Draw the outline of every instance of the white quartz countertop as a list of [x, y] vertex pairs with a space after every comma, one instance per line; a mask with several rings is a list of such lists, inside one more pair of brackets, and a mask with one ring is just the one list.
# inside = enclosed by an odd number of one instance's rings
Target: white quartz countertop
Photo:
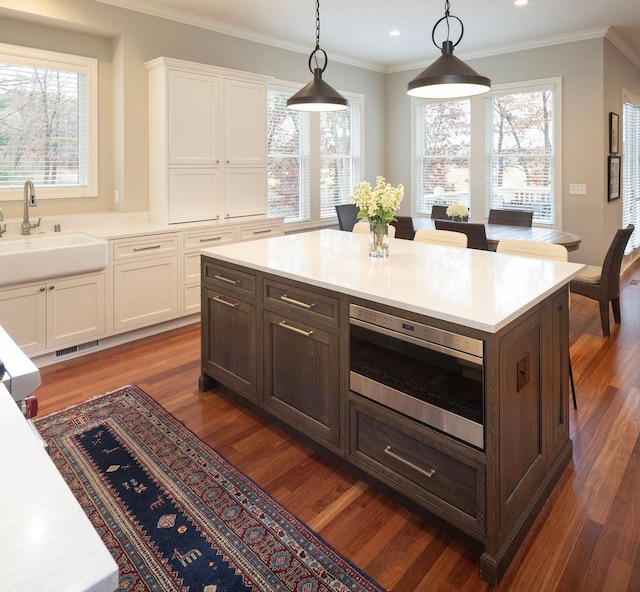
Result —
[[320, 230], [204, 249], [200, 253], [224, 261], [361, 298], [492, 333], [497, 332], [575, 277], [585, 267], [581, 264], [558, 262], [470, 249], [440, 246], [399, 239], [390, 239], [390, 256], [384, 260], [368, 257], [368, 235], [334, 230]]
[[95, 592], [111, 592], [117, 589], [119, 582], [117, 565], [67, 485], [4, 385], [0, 384], [0, 533], [0, 547], [2, 554], [0, 565], [0, 589], [5, 591], [72, 592], [88, 591]]

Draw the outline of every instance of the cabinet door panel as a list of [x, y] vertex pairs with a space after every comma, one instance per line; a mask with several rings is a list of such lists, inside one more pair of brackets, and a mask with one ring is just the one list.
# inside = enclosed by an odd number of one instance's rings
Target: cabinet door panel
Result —
[[20, 288], [1, 290], [0, 295], [0, 323], [18, 346], [27, 354], [44, 350], [46, 346], [46, 286], [42, 284]]
[[114, 327], [115, 331], [145, 326], [173, 318], [178, 314], [178, 273], [177, 256], [159, 258], [114, 265]]
[[225, 173], [225, 217], [230, 218], [254, 215], [266, 215], [267, 175], [266, 167], [257, 167], [255, 168], [226, 168]]
[[219, 201], [221, 192], [220, 181], [220, 171], [215, 169], [181, 168], [169, 170], [169, 210], [168, 215], [170, 223], [176, 223], [206, 220], [211, 220], [219, 218]]
[[267, 133], [267, 106], [266, 85], [252, 82], [233, 79], [225, 79], [224, 86], [225, 132], [225, 164], [247, 166], [266, 165]]
[[106, 330], [106, 306], [105, 275], [97, 275], [84, 278], [75, 278], [50, 282], [47, 286], [47, 347], [54, 347], [73, 343], [77, 344], [105, 334]]
[[256, 400], [257, 357], [256, 352], [256, 307], [224, 293], [211, 290], [203, 290], [203, 308], [206, 313], [202, 315], [203, 321], [203, 356], [204, 370], [212, 377], [219, 380], [240, 394]]
[[265, 403], [274, 412], [298, 427], [302, 432], [315, 439], [338, 446], [339, 440], [340, 395], [339, 390], [339, 341], [336, 335], [279, 315], [265, 313]]
[[217, 127], [219, 120], [218, 112], [219, 106], [219, 81], [217, 77], [170, 70], [168, 74], [168, 152], [169, 164], [204, 165], [213, 165], [219, 163], [219, 131]]

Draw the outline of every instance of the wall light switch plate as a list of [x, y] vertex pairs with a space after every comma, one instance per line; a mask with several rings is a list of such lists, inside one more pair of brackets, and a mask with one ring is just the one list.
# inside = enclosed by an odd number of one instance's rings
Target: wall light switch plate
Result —
[[573, 195], [586, 195], [587, 193], [586, 188], [586, 184], [570, 184], [570, 194]]

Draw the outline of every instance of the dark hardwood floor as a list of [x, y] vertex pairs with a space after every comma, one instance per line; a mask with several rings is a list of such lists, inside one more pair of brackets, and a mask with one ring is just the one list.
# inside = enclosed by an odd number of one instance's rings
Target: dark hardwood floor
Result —
[[[383, 586], [397, 592], [428, 591], [479, 591], [492, 590], [479, 576], [479, 556], [456, 539], [433, 526], [267, 422], [227, 396], [215, 391], [198, 392], [200, 327], [195, 325], [41, 369], [43, 385], [37, 390], [41, 416], [127, 384], [137, 384], [314, 530]], [[640, 591], [640, 264], [622, 278], [622, 325], [613, 325], [611, 338], [602, 338], [597, 302], [572, 295], [571, 318], [571, 354], [579, 408], [571, 411], [571, 435], [574, 445], [573, 458], [500, 585], [498, 591], [593, 592]]]

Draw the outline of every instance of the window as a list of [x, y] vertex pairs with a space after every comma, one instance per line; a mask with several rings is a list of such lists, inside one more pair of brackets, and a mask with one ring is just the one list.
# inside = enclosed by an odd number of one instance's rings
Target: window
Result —
[[29, 178], [36, 187], [39, 198], [56, 197], [75, 197], [97, 195], [97, 136], [96, 132], [97, 94], [97, 61], [93, 59], [8, 45], [0, 43], [0, 194], [3, 199], [21, 199], [24, 182]]
[[489, 216], [489, 208], [533, 210], [534, 222], [542, 224], [554, 224], [554, 173], [553, 90], [498, 94], [485, 100], [487, 149], [486, 154], [486, 190], [485, 215]]
[[471, 138], [470, 99], [454, 101], [418, 104], [417, 111], [416, 125], [418, 186], [416, 212], [429, 215], [433, 205], [449, 205], [457, 203], [470, 207], [470, 156]]
[[460, 203], [470, 208], [471, 217], [487, 218], [490, 208], [533, 210], [535, 224], [561, 226], [559, 179], [560, 163], [560, 129], [561, 79], [495, 86], [491, 93], [476, 97], [444, 101], [413, 100], [415, 130], [414, 147], [415, 213], [429, 215], [434, 204]]
[[268, 118], [269, 122], [268, 141], [268, 212], [270, 216], [285, 216], [285, 223], [306, 226], [316, 226], [325, 222], [334, 223], [336, 216], [335, 205], [347, 202], [354, 184], [361, 180], [362, 154], [362, 136], [360, 129], [363, 107], [362, 95], [345, 94], [349, 100], [349, 110], [326, 113], [313, 113], [293, 111], [286, 108], [286, 100], [299, 89], [299, 84], [281, 83], [271, 84], [268, 94]]
[[640, 192], [640, 97], [635, 97], [625, 92], [623, 96], [622, 141], [622, 224], [624, 228], [631, 222], [636, 228], [626, 247], [625, 254], [640, 246]]

